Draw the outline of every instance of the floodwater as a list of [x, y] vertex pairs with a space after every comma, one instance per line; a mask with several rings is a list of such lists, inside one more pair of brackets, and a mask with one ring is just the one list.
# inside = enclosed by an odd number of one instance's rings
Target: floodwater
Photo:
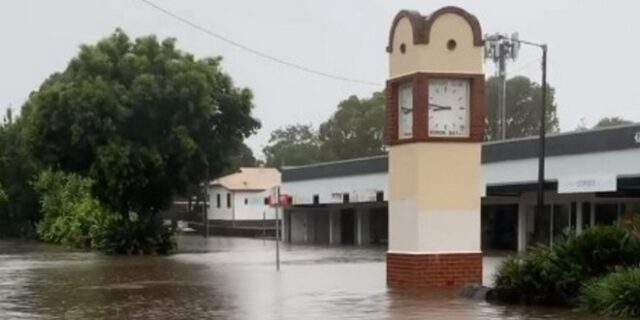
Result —
[[[285, 245], [281, 250], [282, 264], [279, 273], [275, 268], [275, 243], [269, 240], [213, 237], [206, 240], [196, 236], [179, 237], [180, 253], [164, 257], [112, 257], [94, 253], [72, 252], [56, 246], [31, 243], [0, 241], [0, 319], [461, 319], [573, 319], [588, 320], [596, 317], [570, 310], [542, 308], [506, 307], [458, 298], [453, 291], [424, 292], [391, 290], [385, 286], [384, 248], [332, 247]], [[489, 271], [496, 267], [497, 259], [485, 258], [485, 268]]]

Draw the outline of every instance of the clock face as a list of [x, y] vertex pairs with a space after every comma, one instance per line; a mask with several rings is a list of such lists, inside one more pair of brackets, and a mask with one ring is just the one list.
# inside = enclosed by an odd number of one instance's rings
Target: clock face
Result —
[[399, 87], [398, 112], [399, 117], [398, 130], [398, 135], [399, 139], [404, 139], [413, 137], [413, 89], [411, 85], [408, 85], [403, 85]]
[[430, 137], [469, 137], [470, 111], [470, 81], [463, 79], [429, 79], [428, 106], [428, 133]]

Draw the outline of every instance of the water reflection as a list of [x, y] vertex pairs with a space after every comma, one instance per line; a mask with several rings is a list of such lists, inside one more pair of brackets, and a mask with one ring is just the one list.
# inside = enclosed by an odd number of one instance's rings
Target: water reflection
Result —
[[[284, 246], [281, 272], [275, 272], [273, 242], [253, 239], [181, 237], [179, 241], [181, 253], [167, 257], [109, 257], [97, 254], [66, 251], [54, 246], [14, 242], [0, 242], [0, 318], [15, 319], [285, 319], [566, 319], [588, 320], [590, 316], [568, 310], [510, 307], [497, 306], [457, 298], [453, 291], [401, 291], [387, 289], [385, 283], [384, 248], [342, 248], [299, 246]], [[490, 270], [498, 261], [494, 259], [486, 259], [485, 264]]]

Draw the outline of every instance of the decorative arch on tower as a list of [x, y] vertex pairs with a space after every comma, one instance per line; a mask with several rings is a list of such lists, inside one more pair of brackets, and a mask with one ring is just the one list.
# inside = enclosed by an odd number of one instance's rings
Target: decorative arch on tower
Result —
[[388, 45], [386, 49], [387, 53], [392, 53], [394, 48], [393, 43], [395, 31], [398, 24], [403, 18], [407, 18], [411, 24], [414, 44], [428, 44], [430, 40], [431, 29], [433, 24], [438, 18], [440, 16], [446, 14], [456, 14], [466, 20], [472, 31], [473, 37], [473, 42], [474, 46], [484, 46], [484, 41], [482, 38], [482, 31], [479, 22], [476, 17], [465, 10], [461, 8], [453, 6], [448, 6], [440, 9], [427, 16], [422, 16], [419, 12], [410, 10], [401, 10], [394, 18], [389, 34]]

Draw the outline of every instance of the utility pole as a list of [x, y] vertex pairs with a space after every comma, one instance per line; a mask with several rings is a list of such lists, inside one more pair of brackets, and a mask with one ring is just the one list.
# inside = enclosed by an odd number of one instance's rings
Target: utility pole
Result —
[[282, 204], [280, 200], [280, 186], [276, 186], [276, 196], [277, 206], [275, 207], [276, 223], [276, 263], [277, 271], [281, 270], [280, 269], [280, 250], [279, 246], [280, 240], [280, 220], [279, 222], [280, 217], [279, 212]]
[[523, 44], [540, 48], [542, 52], [542, 62], [541, 66], [542, 76], [542, 83], [540, 112], [540, 116], [538, 154], [538, 171], [537, 194], [537, 210], [536, 214], [539, 216], [544, 216], [545, 198], [544, 194], [545, 172], [546, 140], [546, 118], [547, 84], [547, 54], [548, 48], [547, 44], [536, 43], [519, 39], [516, 34], [510, 38], [504, 35], [497, 34], [485, 37], [485, 41], [488, 43], [498, 43], [502, 41], [507, 41], [517, 45], [515, 52], [518, 51], [520, 44]]
[[205, 159], [205, 177], [203, 185], [203, 221], [204, 233], [204, 237], [207, 238], [209, 237], [208, 210], [208, 201], [209, 193], [208, 195], [209, 175], [209, 164], [207, 159]]
[[500, 129], [499, 134], [500, 140], [506, 140], [506, 83], [507, 79], [506, 72], [506, 42], [499, 43], [500, 50], [499, 51], [498, 72], [500, 79], [500, 83], [498, 99], [498, 110]]
[[542, 49], [542, 92], [540, 112], [540, 120], [539, 143], [538, 176], [537, 204], [539, 216], [543, 216], [545, 203], [544, 196], [545, 168], [545, 161], [546, 145], [545, 141], [546, 127], [546, 115], [547, 83], [547, 50], [548, 48], [546, 44], [537, 45]]
[[518, 41], [518, 34], [515, 33], [510, 37], [498, 34], [490, 36], [485, 36], [486, 40], [485, 51], [485, 59], [491, 59], [496, 64], [498, 77], [500, 82], [498, 96], [498, 108], [496, 114], [497, 139], [504, 140], [507, 138], [506, 132], [507, 130], [506, 101], [507, 64], [507, 60], [516, 61], [520, 45]]

